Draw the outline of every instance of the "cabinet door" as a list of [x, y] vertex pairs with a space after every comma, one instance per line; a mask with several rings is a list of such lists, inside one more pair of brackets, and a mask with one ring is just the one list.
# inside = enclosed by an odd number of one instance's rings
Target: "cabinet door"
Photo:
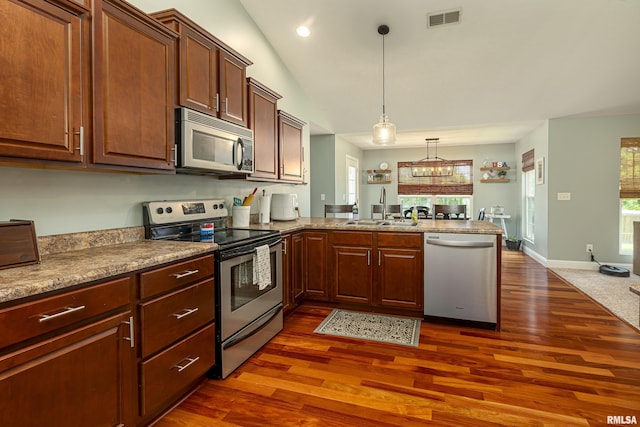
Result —
[[279, 145], [279, 179], [284, 181], [299, 182], [303, 182], [304, 164], [304, 159], [302, 137], [302, 129], [305, 123], [282, 111], [279, 111], [278, 117]]
[[420, 310], [423, 305], [423, 251], [418, 249], [378, 248], [377, 259], [378, 266], [377, 277], [377, 304], [383, 306]]
[[72, 162], [82, 162], [80, 128], [85, 126], [83, 118], [83, 101], [88, 99], [88, 87], [89, 53], [87, 13], [67, 11], [45, 1], [33, 0], [28, 2], [0, 1], [0, 14], [2, 21], [0, 29], [0, 84], [0, 117], [0, 156]]
[[[106, 319], [78, 330], [9, 355], [14, 360], [20, 360], [19, 364], [12, 364], [5, 370], [0, 369], [0, 425], [17, 427], [26, 426], [106, 426], [131, 425], [132, 414], [127, 408], [133, 400], [131, 383], [135, 381], [132, 367], [133, 353], [128, 340], [129, 327], [124, 322], [129, 320], [130, 313], [126, 313]], [[0, 362], [1, 367], [9, 360], [5, 357]]]
[[170, 170], [174, 169], [170, 153], [174, 143], [174, 64], [175, 36], [165, 27], [117, 0], [112, 2], [96, 0], [94, 19], [94, 98], [95, 128], [93, 162], [99, 164]]
[[281, 96], [265, 87], [253, 79], [248, 78], [248, 109], [249, 127], [254, 133], [254, 172], [250, 178], [256, 178], [274, 180], [278, 179], [278, 156], [277, 101]]
[[243, 126], [247, 126], [246, 66], [243, 62], [221, 49], [219, 52], [219, 100], [220, 104], [219, 113], [219, 118]]
[[303, 233], [297, 233], [292, 236], [291, 248], [290, 249], [292, 260], [291, 259], [292, 298], [292, 302], [295, 306], [300, 303], [304, 295], [304, 288], [303, 284], [304, 270], [303, 256], [304, 250], [304, 242]]
[[283, 274], [283, 311], [286, 313], [292, 309], [293, 290], [292, 287], [292, 260], [291, 243], [292, 239], [291, 235], [282, 235], [282, 252]]
[[327, 233], [323, 232], [305, 232], [304, 237], [304, 265], [305, 269], [304, 276], [304, 286], [305, 296], [311, 299], [324, 300], [329, 300], [329, 295], [327, 285], [327, 248], [328, 244]]
[[357, 247], [332, 245], [332, 272], [331, 281], [333, 284], [333, 301], [372, 304], [372, 283], [373, 279], [371, 261], [372, 249], [369, 247]]
[[180, 71], [179, 96], [181, 105], [215, 116], [217, 112], [218, 53], [217, 47], [211, 42], [186, 26], [182, 26], [181, 36], [179, 43], [179, 67]]

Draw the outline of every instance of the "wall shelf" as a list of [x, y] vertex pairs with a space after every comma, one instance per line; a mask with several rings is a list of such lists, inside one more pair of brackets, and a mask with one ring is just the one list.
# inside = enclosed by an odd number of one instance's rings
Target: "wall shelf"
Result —
[[391, 176], [392, 170], [386, 169], [371, 169], [367, 171], [367, 184], [387, 184], [391, 183]]
[[481, 167], [480, 169], [481, 171], [498, 170], [510, 170], [510, 167], [506, 166], [507, 167]]
[[485, 183], [506, 183], [510, 182], [510, 179], [506, 178], [497, 178], [493, 179], [481, 179], [480, 182]]

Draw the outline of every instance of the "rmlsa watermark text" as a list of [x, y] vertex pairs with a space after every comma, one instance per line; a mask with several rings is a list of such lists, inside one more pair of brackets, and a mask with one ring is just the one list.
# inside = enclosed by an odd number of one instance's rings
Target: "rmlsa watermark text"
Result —
[[607, 424], [614, 425], [637, 425], [637, 421], [636, 416], [630, 416], [626, 415], [628, 416], [607, 416]]

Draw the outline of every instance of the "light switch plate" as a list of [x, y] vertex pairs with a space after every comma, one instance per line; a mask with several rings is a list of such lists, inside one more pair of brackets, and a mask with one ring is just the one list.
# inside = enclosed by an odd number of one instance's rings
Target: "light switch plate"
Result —
[[557, 195], [557, 200], [562, 201], [567, 201], [571, 200], [571, 193], [567, 192], [558, 192]]

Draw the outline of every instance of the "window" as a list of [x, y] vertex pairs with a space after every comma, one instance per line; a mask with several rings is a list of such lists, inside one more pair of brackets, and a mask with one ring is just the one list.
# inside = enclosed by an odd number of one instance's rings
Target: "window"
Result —
[[350, 156], [346, 156], [347, 196], [347, 204], [355, 204], [358, 200], [358, 168], [359, 164], [358, 159]]
[[535, 242], [535, 196], [536, 174], [534, 163], [534, 150], [532, 149], [522, 155], [522, 160], [523, 186], [522, 190], [523, 198], [523, 209], [524, 213], [522, 221], [523, 223], [523, 238], [531, 242]]
[[622, 138], [620, 146], [620, 193], [619, 197], [620, 201], [619, 230], [619, 254], [629, 255], [633, 254], [633, 222], [640, 220], [640, 138]]
[[473, 198], [472, 196], [450, 195], [398, 195], [398, 203], [400, 203], [402, 212], [415, 206], [428, 206], [430, 214], [433, 210], [433, 205], [438, 204], [462, 205], [463, 204], [467, 206], [467, 214], [469, 218], [474, 219], [472, 202]]

